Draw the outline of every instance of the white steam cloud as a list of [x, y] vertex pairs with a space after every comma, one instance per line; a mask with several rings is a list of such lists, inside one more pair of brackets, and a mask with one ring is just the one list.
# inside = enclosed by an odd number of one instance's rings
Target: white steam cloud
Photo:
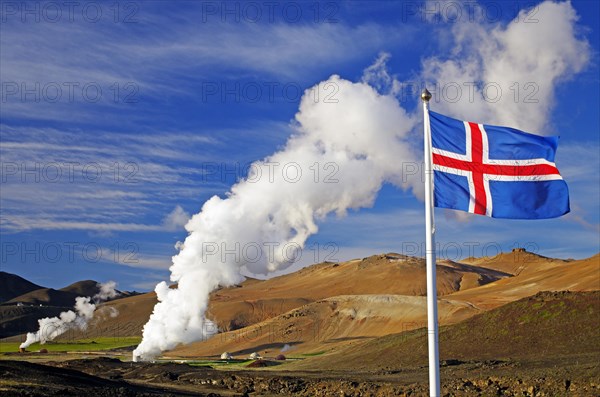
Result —
[[292, 350], [293, 347], [288, 344], [285, 344], [280, 351], [281, 353], [288, 352], [286, 351]]
[[116, 285], [117, 285], [115, 281], [109, 281], [105, 283], [98, 283], [99, 291], [93, 298], [94, 302], [98, 303], [98, 301], [105, 301], [111, 299], [115, 297], [119, 294], [116, 289]]
[[[75, 297], [74, 311], [72, 310], [60, 313], [58, 317], [46, 318], [38, 320], [39, 328], [36, 332], [27, 334], [27, 339], [19, 346], [22, 350], [37, 342], [43, 344], [54, 339], [72, 329], [76, 329], [85, 330], [89, 322], [94, 316], [97, 304], [108, 299], [116, 297], [119, 293], [115, 290], [116, 284], [113, 280], [106, 283], [98, 283], [99, 292], [92, 297]], [[119, 314], [112, 311], [110, 312], [111, 318]]]
[[[142, 342], [134, 352], [134, 359], [151, 360], [162, 351], [209, 336], [217, 331], [216, 326], [204, 317], [210, 292], [220, 285], [227, 286], [241, 282], [240, 268], [263, 274], [287, 267], [293, 260], [293, 251], [304, 246], [306, 239], [318, 230], [316, 222], [332, 212], [342, 216], [347, 210], [371, 206], [384, 181], [389, 181], [400, 187], [409, 188], [409, 182], [402, 180], [400, 161], [417, 161], [405, 140], [415, 123], [393, 97], [380, 95], [368, 84], [351, 82], [335, 76], [304, 93], [296, 119], [296, 133], [291, 137], [282, 151], [254, 164], [249, 177], [233, 186], [226, 200], [215, 196], [205, 203], [200, 213], [193, 217], [185, 228], [190, 232], [179, 254], [172, 259], [171, 281], [178, 283], [178, 288], [172, 289], [164, 282], [157, 285], [156, 290], [159, 302], [144, 329]], [[323, 101], [334, 89], [338, 92], [329, 102]], [[226, 251], [239, 250], [241, 255], [224, 255]]]
[[[293, 260], [293, 251], [303, 247], [308, 237], [318, 231], [317, 222], [331, 213], [343, 216], [348, 210], [371, 206], [382, 184], [387, 182], [403, 189], [411, 189], [418, 197], [422, 189], [420, 179], [403, 177], [403, 167], [408, 164], [418, 164], [423, 155], [409, 144], [421, 117], [417, 112], [410, 114], [401, 107], [395, 96], [400, 83], [385, 70], [386, 54], [365, 71], [362, 82], [354, 83], [335, 75], [304, 93], [295, 121], [296, 131], [282, 150], [261, 161], [254, 163], [247, 179], [234, 185], [226, 198], [212, 197], [185, 226], [189, 233], [171, 267], [171, 281], [179, 284], [171, 289], [162, 281], [155, 289], [159, 301], [144, 329], [142, 342], [133, 353], [133, 360], [152, 360], [163, 351], [208, 337], [217, 332], [216, 325], [205, 317], [210, 292], [220, 286], [229, 286], [242, 281], [241, 270], [264, 274], [287, 267]], [[432, 58], [425, 61], [421, 77], [434, 83], [491, 81], [505, 84], [512, 80], [534, 81], [539, 85], [539, 103], [526, 109], [504, 97], [495, 105], [476, 97], [473, 102], [465, 95], [453, 104], [440, 103], [436, 110], [471, 120], [511, 125], [536, 132], [546, 123], [557, 83], [582, 69], [589, 58], [587, 42], [577, 39], [575, 31], [576, 16], [570, 4], [545, 2], [539, 6], [539, 24], [511, 24], [490, 28], [478, 23], [460, 24], [453, 29], [456, 56], [447, 60]]]

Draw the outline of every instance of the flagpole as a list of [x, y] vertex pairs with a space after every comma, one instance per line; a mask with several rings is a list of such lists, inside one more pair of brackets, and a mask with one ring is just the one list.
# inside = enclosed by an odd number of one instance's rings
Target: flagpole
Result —
[[433, 220], [433, 185], [432, 181], [433, 177], [431, 147], [431, 134], [429, 116], [429, 101], [431, 98], [431, 94], [426, 88], [421, 92], [421, 97], [423, 104], [424, 128], [424, 165], [425, 187], [425, 207], [426, 229], [426, 262], [427, 286], [428, 341], [430, 397], [440, 397], [440, 381], [439, 358], [437, 298], [436, 279], [435, 231], [435, 226]]

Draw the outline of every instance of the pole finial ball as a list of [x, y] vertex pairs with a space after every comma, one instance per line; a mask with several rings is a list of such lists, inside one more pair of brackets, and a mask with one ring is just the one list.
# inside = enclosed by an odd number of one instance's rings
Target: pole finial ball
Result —
[[424, 102], [428, 102], [431, 98], [432, 96], [430, 92], [425, 88], [424, 88], [421, 94], [421, 98]]

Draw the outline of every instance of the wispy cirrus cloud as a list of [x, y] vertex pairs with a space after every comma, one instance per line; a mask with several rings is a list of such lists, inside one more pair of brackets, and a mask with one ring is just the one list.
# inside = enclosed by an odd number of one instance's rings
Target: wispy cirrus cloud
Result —
[[[48, 128], [20, 127], [1, 125], [2, 141], [0, 145], [2, 161], [0, 165], [2, 220], [3, 233], [36, 230], [80, 230], [92, 232], [147, 232], [182, 230], [187, 214], [182, 206], [195, 210], [202, 200], [224, 191], [227, 186], [246, 172], [245, 165], [260, 155], [260, 148], [248, 148], [249, 142], [259, 139], [263, 142], [277, 142], [279, 135], [288, 135], [289, 126], [279, 123], [259, 123], [246, 129], [209, 131], [205, 133], [186, 131], [151, 131], [141, 134], [100, 130], [83, 132], [79, 130]], [[236, 155], [224, 155], [238, 145], [245, 149]]]
[[[404, 45], [415, 31], [408, 25], [396, 26], [362, 23], [358, 25], [339, 23], [302, 23], [288, 24], [277, 21], [270, 23], [228, 23], [213, 17], [203, 23], [202, 6], [186, 2], [184, 13], [148, 3], [142, 3], [135, 23], [114, 23], [110, 20], [90, 23], [77, 18], [73, 23], [63, 19], [57, 23], [22, 23], [19, 18], [9, 18], [3, 23], [0, 41], [4, 52], [0, 61], [3, 84], [3, 116], [33, 119], [63, 120], [67, 117], [81, 122], [94, 123], [94, 116], [111, 111], [115, 119], [125, 123], [130, 109], [140, 110], [140, 102], [161, 101], [170, 96], [197, 100], [204, 82], [223, 81], [223, 72], [229, 79], [244, 78], [269, 83], [293, 83], [305, 88], [314, 82], [312, 75], [329, 72], [336, 65], [372, 56], [376, 48]], [[25, 94], [26, 89], [35, 93]], [[175, 18], [179, 23], [170, 23]]]

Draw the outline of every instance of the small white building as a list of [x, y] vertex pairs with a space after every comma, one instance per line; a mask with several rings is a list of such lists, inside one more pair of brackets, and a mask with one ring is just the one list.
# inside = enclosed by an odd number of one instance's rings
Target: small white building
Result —
[[229, 352], [225, 352], [221, 354], [220, 359], [223, 360], [233, 360], [233, 356]]
[[250, 354], [249, 359], [256, 360], [262, 359], [262, 357], [256, 352], [254, 352]]

